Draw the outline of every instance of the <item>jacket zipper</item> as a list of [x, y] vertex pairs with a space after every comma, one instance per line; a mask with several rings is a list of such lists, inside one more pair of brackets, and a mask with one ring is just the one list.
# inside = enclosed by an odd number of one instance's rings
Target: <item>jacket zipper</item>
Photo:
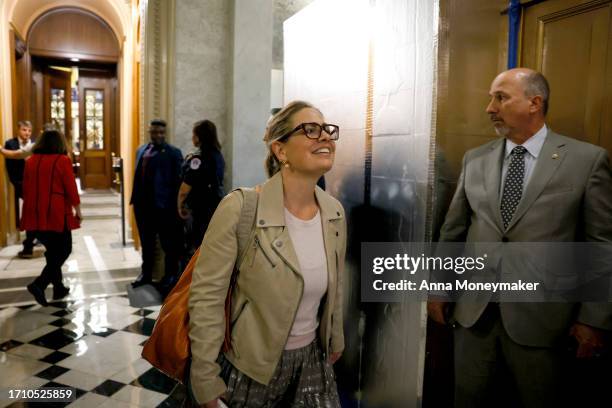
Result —
[[276, 365], [280, 359], [283, 352], [286, 344], [290, 335], [290, 332], [293, 326], [297, 312], [303, 296], [304, 282], [302, 277], [300, 276], [300, 280], [302, 284], [300, 290], [300, 294], [298, 303], [294, 310], [293, 316], [291, 322], [292, 322], [288, 329], [287, 333], [285, 337], [285, 340], [279, 354], [277, 356], [276, 361]]
[[[266, 252], [263, 248], [263, 246], [260, 241], [257, 235], [255, 235], [254, 244], [254, 246], [255, 250], [258, 245], [260, 249], [264, 256], [267, 260], [272, 266], [273, 268], [277, 266], [276, 265], [272, 260], [271, 258]], [[251, 266], [253, 266], [255, 258], [255, 254], [254, 254], [251, 262]]]

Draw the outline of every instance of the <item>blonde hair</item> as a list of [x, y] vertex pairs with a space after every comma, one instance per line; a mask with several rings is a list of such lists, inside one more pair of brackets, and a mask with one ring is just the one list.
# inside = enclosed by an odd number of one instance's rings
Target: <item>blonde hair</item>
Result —
[[293, 101], [288, 104], [271, 118], [265, 131], [264, 140], [268, 148], [268, 154], [265, 160], [265, 166], [268, 176], [271, 177], [281, 169], [281, 164], [275, 155], [271, 147], [273, 141], [282, 141], [283, 137], [293, 130], [292, 122], [291, 120], [293, 115], [306, 108], [314, 109], [322, 115], [319, 109], [318, 109], [308, 102], [302, 101]]

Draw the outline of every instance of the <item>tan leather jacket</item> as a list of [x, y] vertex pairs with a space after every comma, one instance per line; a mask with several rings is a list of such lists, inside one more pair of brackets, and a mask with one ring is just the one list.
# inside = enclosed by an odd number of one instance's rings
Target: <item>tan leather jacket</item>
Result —
[[[242, 260], [232, 299], [231, 316], [231, 336], [232, 350], [225, 356], [236, 368], [259, 383], [268, 384], [279, 361], [290, 332], [303, 293], [303, 280], [295, 251], [285, 224], [282, 176], [278, 173], [261, 186], [254, 229]], [[194, 269], [189, 302], [191, 351], [192, 357], [190, 380], [193, 392], [198, 402], [203, 403], [214, 399], [226, 391], [226, 386], [219, 376], [220, 368], [216, 362], [224, 337], [224, 303], [234, 265], [238, 256], [236, 229], [241, 212], [243, 198], [241, 192], [234, 192], [225, 197], [214, 214], [202, 243], [201, 254]], [[346, 246], [346, 226], [343, 206], [335, 199], [318, 187], [315, 192], [323, 224], [324, 244], [327, 257], [328, 277], [327, 293], [322, 301], [319, 335], [325, 354], [344, 350], [342, 278]]]

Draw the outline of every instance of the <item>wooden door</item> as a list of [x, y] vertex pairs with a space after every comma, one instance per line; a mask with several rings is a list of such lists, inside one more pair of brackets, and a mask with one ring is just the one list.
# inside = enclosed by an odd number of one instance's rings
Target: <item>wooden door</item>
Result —
[[562, 134], [604, 147], [612, 156], [612, 0], [548, 0], [525, 9], [521, 65], [541, 71], [549, 79], [551, 90], [550, 106], [547, 122], [552, 129]]
[[114, 94], [112, 87], [113, 78], [102, 74], [96, 74], [81, 70], [79, 78], [79, 86], [80, 156], [80, 173], [82, 188], [101, 189], [107, 189], [111, 187], [111, 142], [114, 130], [114, 111], [115, 107]]
[[44, 69], [43, 78], [43, 111], [44, 123], [54, 123], [65, 136], [68, 141], [72, 139], [71, 124], [71, 72], [49, 67]]

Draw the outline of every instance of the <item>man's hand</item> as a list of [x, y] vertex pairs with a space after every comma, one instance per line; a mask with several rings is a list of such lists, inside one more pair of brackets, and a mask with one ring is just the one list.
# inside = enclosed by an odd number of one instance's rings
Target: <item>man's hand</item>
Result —
[[188, 219], [190, 215], [190, 211], [184, 207], [179, 207], [178, 212], [179, 217], [184, 220], [186, 220]]
[[576, 339], [578, 343], [578, 347], [576, 355], [577, 358], [592, 358], [604, 346], [603, 336], [603, 332], [599, 329], [580, 323], [575, 323], [570, 330], [570, 335]]
[[427, 304], [427, 308], [428, 316], [434, 321], [442, 325], [446, 325], [447, 323], [445, 317], [445, 311], [448, 306], [446, 302], [438, 301], [429, 301]]
[[210, 401], [199, 406], [202, 408], [219, 408], [218, 399], [216, 399], [211, 401]]
[[228, 407], [224, 400], [227, 400], [227, 393], [224, 393], [222, 396], [215, 399], [206, 403], [199, 405], [200, 408], [226, 408]]
[[341, 358], [342, 354], [341, 352], [332, 352], [329, 357], [329, 361], [332, 365], [336, 362]]

